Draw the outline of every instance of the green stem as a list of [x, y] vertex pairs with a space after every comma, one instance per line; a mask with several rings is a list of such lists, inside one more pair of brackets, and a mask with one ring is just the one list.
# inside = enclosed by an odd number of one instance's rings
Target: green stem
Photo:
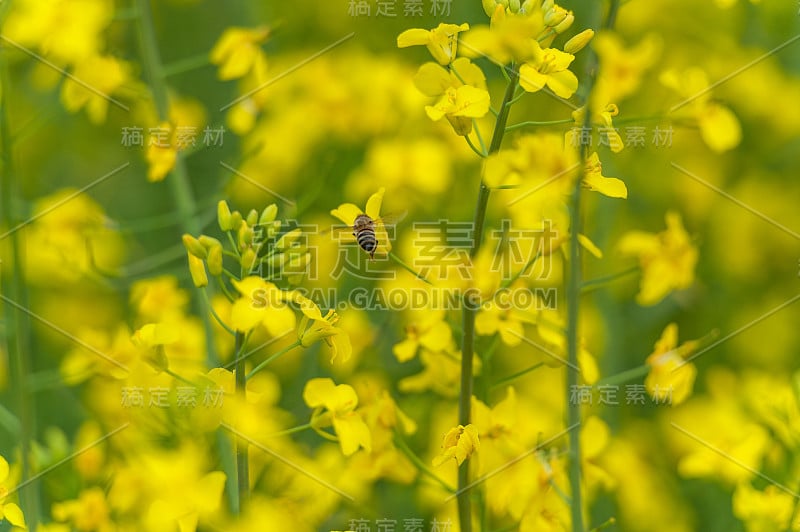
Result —
[[415, 270], [405, 262], [393, 252], [389, 252], [388, 256], [404, 269], [413, 275], [427, 284], [432, 285], [430, 281], [420, 273]]
[[[471, 404], [473, 385], [473, 366], [476, 308], [474, 303], [465, 299], [463, 303], [462, 318], [461, 371], [458, 420], [460, 425], [469, 425], [471, 418]], [[509, 80], [496, 122], [489, 149], [489, 154], [497, 152], [501, 146], [511, 106], [506, 104], [513, 99], [519, 79], [518, 69], [512, 65], [509, 74]], [[469, 483], [469, 461], [465, 461], [458, 469], [458, 489], [457, 504], [461, 532], [471, 532], [472, 528], [470, 494], [466, 488]], [[474, 258], [480, 249], [490, 190], [481, 177], [478, 198], [473, 220], [473, 241], [469, 256]]]
[[[33, 532], [41, 521], [39, 483], [30, 481], [32, 475], [31, 450], [36, 434], [36, 405], [27, 383], [27, 376], [32, 373], [32, 356], [30, 326], [27, 315], [11, 306], [7, 306], [5, 312], [8, 334], [8, 350], [13, 389], [18, 407], [21, 478], [20, 500], [22, 509], [29, 527]], [[8, 115], [10, 90], [7, 55], [3, 53], [0, 63], [0, 138], [2, 169], [0, 177], [0, 187], [2, 219], [3, 225], [9, 229], [17, 227], [19, 220], [14, 216], [13, 197], [17, 194], [12, 141]], [[3, 269], [8, 269], [11, 279], [9, 290], [9, 298], [24, 308], [29, 306], [24, 274], [21, 235], [19, 231], [13, 231], [9, 237], [12, 261], [3, 265]]]
[[528, 127], [533, 127], [548, 126], [565, 124], [574, 123], [574, 119], [570, 118], [571, 119], [564, 119], [548, 121], [526, 121], [510, 125], [506, 127], [506, 132], [512, 131], [518, 129]]
[[165, 368], [164, 371], [167, 374], [173, 377], [173, 378], [190, 386], [197, 388], [198, 386], [197, 384], [168, 368]]
[[[249, 468], [248, 443], [242, 438], [237, 437], [236, 442], [236, 455], [238, 510], [240, 514], [242, 512], [246, 503], [249, 498]], [[245, 366], [245, 358], [242, 356], [245, 344], [243, 332], [237, 332], [235, 338], [235, 354], [236, 358], [235, 377], [235, 386], [237, 395], [243, 400], [245, 399], [246, 389]]]
[[450, 493], [454, 493], [457, 491], [432, 471], [410, 448], [399, 433], [396, 432], [394, 440], [395, 444], [423, 474], [424, 474], [435, 481]]
[[236, 336], [236, 331], [226, 324], [214, 309], [207, 292], [204, 288], [201, 291], [208, 310], [215, 319], [220, 326], [226, 331], [233, 336]]
[[468, 145], [473, 152], [477, 155], [482, 158], [486, 157], [486, 154], [477, 148], [467, 134], [464, 137]]
[[509, 287], [517, 280], [529, 270], [533, 265], [542, 255], [541, 249], [539, 250], [534, 257], [533, 257], [514, 275], [510, 278], [505, 280], [500, 286], [504, 289]]
[[544, 364], [542, 361], [510, 375], [499, 380], [495, 382], [490, 385], [490, 390], [507, 384], [543, 366]]
[[476, 138], [477, 138], [481, 149], [481, 153], [485, 156], [487, 152], [485, 143], [478, 124], [477, 119], [473, 119], [473, 128], [476, 134]]
[[641, 365], [621, 372], [603, 379], [597, 382], [593, 387], [622, 384], [644, 376], [649, 372], [650, 366], [646, 364]]
[[183, 59], [164, 65], [163, 71], [164, 75], [168, 77], [205, 67], [211, 65], [209, 55], [206, 53]]
[[252, 370], [246, 375], [245, 380], [249, 380], [251, 378], [261, 370], [275, 360], [286, 353], [297, 347], [301, 346], [301, 340], [296, 341], [283, 349], [272, 355], [259, 364]]
[[639, 266], [635, 266], [613, 274], [589, 280], [582, 282], [581, 291], [583, 293], [589, 292], [602, 287], [614, 281], [627, 276], [640, 270]]
[[[578, 371], [571, 369], [578, 367], [578, 352], [580, 348], [579, 317], [582, 276], [581, 246], [578, 238], [582, 231], [582, 184], [587, 156], [587, 145], [580, 148], [580, 173], [574, 184], [569, 204], [571, 226], [569, 238], [569, 261], [567, 267], [566, 285], [567, 305], [567, 375], [565, 391], [565, 399], [567, 406], [567, 427], [576, 427], [569, 432], [569, 457], [568, 476], [571, 493], [570, 512], [573, 532], [584, 532], [583, 510], [581, 486], [582, 469], [580, 443], [580, 426], [581, 419], [579, 402], [570, 400], [571, 391], [578, 385]], [[598, 62], [596, 54], [592, 54], [587, 61], [587, 81], [584, 100], [584, 127], [591, 127], [592, 114], [591, 103], [591, 94], [595, 85]], [[604, 27], [610, 28], [614, 21], [619, 0], [611, 0], [608, 16]]]
[[[151, 9], [150, 0], [136, 0], [135, 7], [137, 14], [136, 18], [142, 55], [143, 67], [150, 81], [150, 86], [160, 121], [168, 120], [169, 112], [168, 88], [156, 38]], [[181, 223], [181, 233], [199, 234], [202, 228], [196, 216], [197, 208], [183, 156], [179, 153], [173, 170], [167, 178]], [[214, 344], [214, 332], [209, 314], [204, 312], [203, 303], [194, 297], [193, 306], [202, 321], [206, 343], [207, 363], [209, 367], [217, 367], [219, 361]], [[226, 487], [229, 493], [234, 489], [232, 470], [226, 469]], [[220, 452], [225, 452], [227, 446], [220, 446]], [[231, 459], [224, 459], [223, 464], [230, 464]], [[239, 505], [243, 499], [241, 491], [239, 493]], [[239, 450], [237, 446], [237, 465]], [[247, 456], [245, 447], [245, 461]]]
[[305, 424], [301, 425], [288, 429], [274, 433], [268, 435], [269, 438], [289, 435], [306, 430], [313, 427], [310, 422]]

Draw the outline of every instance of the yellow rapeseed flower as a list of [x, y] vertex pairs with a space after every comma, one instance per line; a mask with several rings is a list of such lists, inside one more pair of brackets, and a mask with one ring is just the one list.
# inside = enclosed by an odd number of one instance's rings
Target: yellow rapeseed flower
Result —
[[0, 455], [0, 520], [6, 519], [14, 527], [26, 528], [24, 516], [19, 506], [15, 503], [6, 501], [9, 491], [9, 487], [5, 484], [9, 477], [10, 470], [9, 465], [5, 458]]
[[637, 256], [642, 270], [640, 289], [636, 299], [639, 304], [647, 306], [656, 304], [664, 298], [670, 291], [688, 288], [694, 281], [694, 269], [698, 259], [698, 251], [684, 228], [679, 213], [670, 211], [666, 215], [667, 229], [657, 234], [640, 231], [631, 231], [623, 235], [618, 245], [623, 254]]
[[454, 24], [440, 23], [437, 27], [431, 30], [427, 30], [415, 28], [404, 31], [397, 38], [397, 47], [402, 48], [418, 45], [425, 45], [439, 64], [444, 65], [448, 65], [455, 59], [458, 47], [458, 34], [469, 29], [469, 25], [465, 23], [458, 25]]
[[[76, 65], [73, 71], [74, 78], [67, 78], [62, 86], [61, 99], [66, 109], [71, 112], [76, 112], [85, 107], [91, 123], [99, 124], [105, 121], [110, 103], [108, 97], [112, 96], [121, 86], [130, 80], [130, 65], [112, 56], [95, 55], [85, 59]], [[81, 83], [76, 82], [75, 79], [80, 79]], [[85, 87], [91, 86], [93, 91]]]
[[308, 381], [303, 392], [303, 399], [308, 406], [315, 409], [315, 413], [312, 417], [312, 424], [317, 430], [331, 422], [337, 435], [342, 452], [346, 456], [352, 455], [361, 447], [371, 452], [371, 435], [369, 429], [359, 413], [355, 411], [358, 404], [358, 398], [354, 389], [346, 384], [336, 385], [332, 379], [326, 378], [316, 378]]
[[650, 367], [650, 371], [645, 380], [645, 386], [649, 394], [655, 399], [664, 402], [668, 401], [673, 405], [677, 405], [685, 401], [691, 394], [697, 371], [694, 364], [685, 362], [684, 357], [693, 350], [694, 343], [688, 342], [678, 348], [678, 325], [672, 322], [664, 330], [661, 337], [655, 344], [653, 353], [648, 356], [646, 363]]
[[681, 72], [670, 70], [663, 72], [660, 78], [662, 84], [674, 90], [685, 99], [686, 104], [679, 111], [695, 119], [699, 128], [702, 139], [710, 149], [716, 152], [721, 152], [729, 150], [737, 146], [741, 140], [742, 133], [740, 124], [735, 114], [728, 108], [714, 101], [710, 90], [708, 76], [701, 68], [690, 68]]
[[335, 324], [339, 321], [339, 315], [331, 308], [324, 316], [316, 304], [304, 297], [296, 295], [294, 300], [301, 303], [301, 310], [304, 315], [298, 327], [298, 338], [303, 346], [307, 347], [321, 339], [328, 345], [331, 351], [331, 363], [339, 356], [346, 362], [352, 354], [352, 348], [349, 335]]
[[569, 66], [576, 56], [551, 47], [543, 49], [534, 41], [533, 46], [533, 56], [519, 68], [519, 83], [522, 88], [529, 92], [536, 92], [540, 90], [546, 85], [559, 97], [568, 98], [574, 94], [578, 86], [578, 80], [574, 73], [569, 70]]
[[453, 347], [453, 341], [451, 328], [445, 320], [444, 312], [424, 312], [418, 321], [405, 326], [406, 338], [393, 346], [393, 353], [399, 362], [406, 362], [414, 358], [420, 348], [436, 352], [442, 351]]
[[231, 326], [239, 331], [246, 332], [256, 327], [260, 322], [273, 337], [278, 337], [296, 328], [296, 314], [287, 304], [291, 296], [274, 285], [257, 276], [250, 276], [241, 280], [232, 282], [241, 296], [233, 304], [231, 311]]
[[222, 80], [238, 79], [248, 74], [259, 64], [266, 65], [266, 56], [261, 47], [271, 33], [270, 29], [264, 25], [254, 28], [231, 27], [226, 29], [210, 52], [210, 59], [213, 64], [219, 66], [218, 77]]
[[606, 177], [602, 175], [602, 165], [596, 152], [593, 152], [586, 161], [585, 170], [582, 183], [588, 189], [599, 192], [605, 196], [617, 198], [627, 198], [627, 188], [624, 182], [618, 178], [610, 177]]
[[433, 460], [433, 465], [437, 467], [454, 458], [459, 466], [474, 453], [480, 450], [480, 441], [476, 427], [472, 423], [465, 426], [459, 425], [449, 430], [443, 439], [442, 446], [442, 453]]
[[463, 36], [461, 53], [465, 56], [474, 58], [484, 56], [498, 64], [505, 65], [514, 62], [523, 62], [533, 58], [533, 46], [537, 39], [546, 29], [543, 18], [543, 14], [539, 8], [532, 13], [523, 15], [508, 14], [498, 5], [491, 17], [491, 24], [477, 26]]
[[481, 69], [465, 58], [459, 58], [453, 62], [449, 71], [434, 63], [427, 63], [421, 66], [414, 78], [415, 85], [424, 94], [438, 99], [436, 103], [425, 107], [427, 116], [436, 122], [445, 116], [459, 135], [468, 135], [472, 130], [472, 119], [482, 117], [488, 112], [490, 104], [490, 96], [486, 88], [485, 77]]

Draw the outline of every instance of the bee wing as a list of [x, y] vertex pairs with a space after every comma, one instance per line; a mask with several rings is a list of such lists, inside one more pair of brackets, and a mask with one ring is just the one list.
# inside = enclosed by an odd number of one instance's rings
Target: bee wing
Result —
[[403, 211], [401, 212], [395, 212], [389, 213], [377, 219], [376, 218], [376, 222], [385, 226], [391, 226], [399, 224], [407, 215], [409, 211]]
[[353, 234], [353, 227], [343, 224], [337, 224], [319, 232], [320, 237], [324, 237], [329, 235], [330, 239], [336, 242], [348, 242], [355, 241], [355, 237]]

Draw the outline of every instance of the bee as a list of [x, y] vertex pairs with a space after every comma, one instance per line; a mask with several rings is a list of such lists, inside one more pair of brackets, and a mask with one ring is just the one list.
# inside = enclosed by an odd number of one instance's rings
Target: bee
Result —
[[374, 256], [380, 243], [379, 235], [388, 238], [386, 232], [387, 226], [393, 225], [400, 221], [404, 217], [406, 213], [398, 214], [391, 214], [378, 218], [373, 218], [366, 214], [362, 213], [355, 218], [352, 228], [345, 226], [346, 229], [351, 229], [351, 234], [355, 239], [360, 248], [368, 254], [370, 259], [374, 260]]
[[378, 245], [375, 229], [377, 223], [372, 218], [365, 214], [361, 214], [356, 217], [354, 222], [352, 235], [356, 238], [358, 244], [363, 250], [369, 254], [371, 259], [374, 259], [374, 255]]

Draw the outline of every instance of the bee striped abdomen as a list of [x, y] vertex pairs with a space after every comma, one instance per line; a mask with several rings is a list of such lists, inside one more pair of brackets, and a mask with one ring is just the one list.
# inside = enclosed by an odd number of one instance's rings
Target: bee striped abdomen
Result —
[[375, 232], [375, 226], [374, 221], [368, 216], [363, 214], [358, 216], [355, 220], [353, 228], [353, 234], [356, 238], [358, 244], [362, 249], [370, 254], [370, 257], [373, 257], [378, 243]]

